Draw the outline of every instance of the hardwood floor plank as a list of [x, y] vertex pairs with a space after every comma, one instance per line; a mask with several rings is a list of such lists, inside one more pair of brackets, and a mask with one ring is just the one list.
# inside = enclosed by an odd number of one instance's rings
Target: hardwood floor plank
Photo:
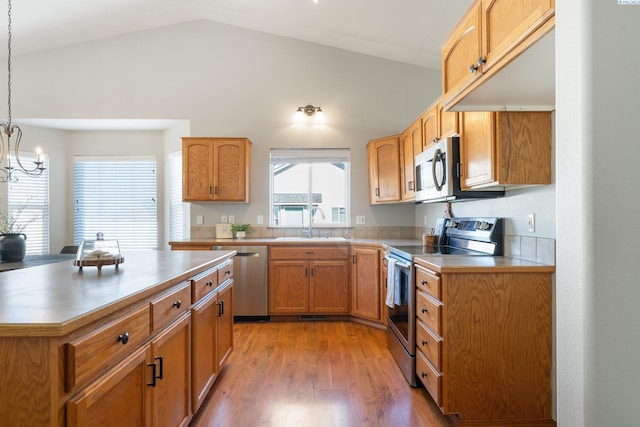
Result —
[[225, 368], [197, 416], [192, 420], [191, 427], [251, 427], [255, 426], [274, 427], [335, 427], [374, 426], [412, 427], [416, 426], [449, 427], [454, 426], [439, 410], [423, 389], [410, 387], [387, 349], [385, 332], [352, 322], [323, 321], [319, 322], [272, 322], [238, 323], [234, 325], [234, 349]]

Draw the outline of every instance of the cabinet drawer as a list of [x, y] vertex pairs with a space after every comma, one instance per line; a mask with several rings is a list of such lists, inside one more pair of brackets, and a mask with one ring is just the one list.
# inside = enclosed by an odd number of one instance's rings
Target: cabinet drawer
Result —
[[171, 321], [175, 319], [181, 314], [189, 310], [191, 305], [191, 287], [189, 281], [179, 285], [150, 303], [151, 311], [151, 326], [152, 332], [156, 332]]
[[430, 296], [420, 291], [416, 291], [416, 312], [417, 316], [421, 321], [438, 335], [442, 335], [441, 326], [441, 319], [442, 303]]
[[442, 343], [442, 338], [430, 331], [424, 323], [419, 320], [416, 323], [416, 345], [418, 350], [419, 350], [429, 359], [436, 369], [441, 370], [441, 365]]
[[139, 309], [121, 318], [96, 329], [77, 339], [65, 344], [65, 358], [66, 362], [65, 377], [65, 390], [69, 391], [75, 386], [84, 382], [95, 374], [105, 371], [114, 365], [125, 356], [131, 352], [148, 338], [150, 334], [150, 324], [149, 305], [145, 305]]
[[442, 394], [442, 374], [432, 366], [425, 356], [420, 351], [416, 351], [416, 372], [417, 376], [423, 384], [437, 405], [442, 406], [441, 398]]
[[218, 267], [218, 279], [216, 283], [221, 284], [228, 279], [232, 277], [233, 277], [233, 260], [229, 260]]
[[434, 273], [433, 273], [418, 266], [416, 269], [416, 285], [418, 290], [421, 290], [433, 296], [440, 301], [441, 298], [441, 284], [440, 277]]
[[192, 298], [191, 300], [193, 304], [197, 303], [199, 300], [210, 292], [214, 290], [218, 283], [217, 276], [218, 272], [217, 269], [211, 269], [197, 276], [192, 279]]
[[317, 259], [328, 260], [347, 260], [349, 255], [349, 246], [315, 246], [313, 247], [271, 247], [269, 256], [271, 260], [313, 260]]

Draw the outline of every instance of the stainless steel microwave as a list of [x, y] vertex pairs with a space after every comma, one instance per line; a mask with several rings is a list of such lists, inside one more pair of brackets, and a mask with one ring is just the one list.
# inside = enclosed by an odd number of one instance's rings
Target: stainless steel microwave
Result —
[[504, 196], [504, 189], [474, 191], [462, 191], [460, 184], [460, 137], [451, 137], [440, 140], [415, 157], [416, 203], [445, 202], [474, 199], [499, 197]]

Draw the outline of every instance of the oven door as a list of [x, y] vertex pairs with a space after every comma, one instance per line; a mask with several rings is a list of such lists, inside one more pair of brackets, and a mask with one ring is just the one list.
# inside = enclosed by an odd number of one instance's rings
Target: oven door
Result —
[[420, 202], [446, 200], [453, 195], [452, 191], [451, 162], [449, 156], [450, 139], [444, 139], [431, 146], [415, 157], [415, 164], [416, 171], [415, 175], [416, 183], [416, 202]]
[[415, 354], [415, 336], [414, 332], [415, 302], [415, 293], [413, 283], [413, 264], [405, 260], [399, 259], [393, 256], [393, 254], [388, 254], [387, 256], [396, 260], [395, 267], [396, 271], [395, 278], [395, 287], [399, 289], [400, 301], [396, 301], [393, 307], [387, 306], [388, 311], [388, 324], [390, 328], [400, 341], [403, 346], [410, 355]]

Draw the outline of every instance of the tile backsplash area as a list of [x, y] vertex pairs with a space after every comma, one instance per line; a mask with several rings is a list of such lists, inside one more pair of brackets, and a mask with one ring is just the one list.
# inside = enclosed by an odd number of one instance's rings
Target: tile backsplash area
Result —
[[[346, 228], [314, 228], [313, 232], [315, 237], [345, 237], [367, 239], [414, 239], [421, 240], [423, 234], [433, 231], [424, 227], [398, 226], [358, 226]], [[546, 264], [555, 265], [555, 239], [513, 235], [504, 235], [504, 255], [511, 258], [516, 258]], [[253, 226], [246, 238], [304, 237], [301, 227], [291, 228], [272, 228], [264, 226]], [[215, 226], [191, 226], [191, 238], [215, 238]]]

